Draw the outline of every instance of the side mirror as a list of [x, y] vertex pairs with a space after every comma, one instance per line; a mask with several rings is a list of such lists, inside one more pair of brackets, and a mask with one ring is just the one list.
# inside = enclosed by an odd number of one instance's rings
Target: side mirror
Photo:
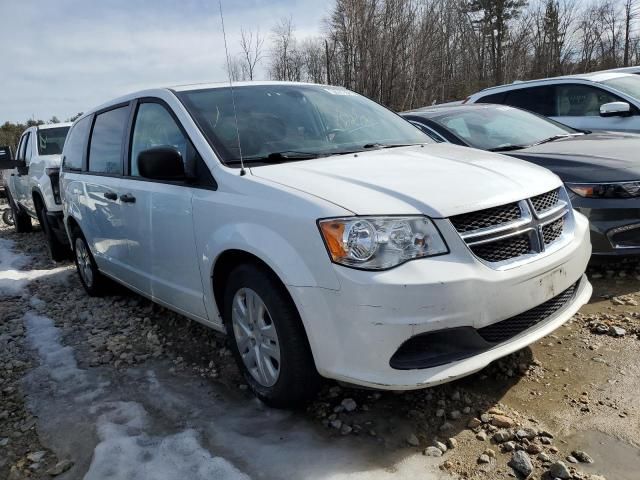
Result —
[[159, 146], [140, 152], [137, 157], [138, 169], [141, 176], [149, 179], [173, 181], [182, 181], [186, 179], [184, 164], [181, 153], [173, 147], [167, 146]]
[[21, 162], [16, 161], [13, 157], [12, 151], [10, 146], [0, 146], [0, 170], [9, 169], [13, 169], [19, 166]]
[[619, 101], [620, 102], [612, 102], [604, 104], [600, 106], [600, 116], [604, 117], [619, 116], [626, 116], [631, 114], [631, 107], [628, 103]]

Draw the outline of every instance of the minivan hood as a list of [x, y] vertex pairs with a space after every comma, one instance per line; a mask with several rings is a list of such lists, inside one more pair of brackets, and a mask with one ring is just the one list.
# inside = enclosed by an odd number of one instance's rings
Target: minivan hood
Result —
[[445, 217], [508, 203], [546, 192], [560, 185], [560, 180], [551, 172], [535, 165], [493, 153], [445, 144], [429, 144], [422, 146], [399, 147], [283, 164], [254, 167], [250, 168], [253, 175], [317, 196], [359, 215], [404, 214], [422, 213], [432, 217]]
[[640, 180], [640, 161], [637, 156], [640, 148], [640, 135], [630, 133], [600, 132], [581, 136], [577, 136], [509, 152], [511, 156], [532, 162], [551, 170], [567, 182], [591, 182]]

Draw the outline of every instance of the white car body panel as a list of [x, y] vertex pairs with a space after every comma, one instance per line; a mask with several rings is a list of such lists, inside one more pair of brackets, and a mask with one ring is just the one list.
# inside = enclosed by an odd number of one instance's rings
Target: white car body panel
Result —
[[38, 129], [66, 127], [72, 123], [58, 123], [29, 127], [23, 134], [30, 132], [29, 140], [31, 152], [30, 158], [26, 158], [27, 174], [20, 175], [17, 169], [8, 170], [4, 173], [7, 186], [12, 197], [32, 218], [37, 219], [33, 201], [33, 192], [39, 192], [48, 212], [62, 212], [62, 205], [55, 202], [50, 179], [46, 172], [47, 168], [60, 168], [61, 155], [39, 155], [37, 147], [36, 134]]
[[[550, 185], [561, 185], [560, 179], [547, 170], [527, 162], [519, 161], [486, 152], [448, 144], [405, 147], [347, 155], [306, 162], [252, 168], [253, 175], [302, 190], [337, 204], [359, 215], [404, 214], [425, 214], [431, 217], [441, 218], [504, 204], [550, 191]], [[460, 191], [460, 195], [452, 194], [452, 190]]]
[[[153, 300], [219, 330], [225, 330], [214, 295], [212, 275], [220, 256], [232, 250], [249, 253], [268, 265], [287, 288], [301, 316], [318, 371], [324, 376], [377, 388], [400, 389], [421, 388], [477, 371], [489, 362], [525, 346], [563, 324], [590, 297], [591, 287], [583, 274], [591, 251], [586, 220], [576, 213], [573, 240], [561, 248], [508, 271], [498, 271], [477, 260], [446, 217], [528, 198], [561, 186], [560, 179], [545, 169], [490, 153], [444, 145], [399, 148], [247, 169], [246, 175], [222, 164], [184, 107], [170, 90], [160, 89], [124, 96], [102, 107], [141, 97], [161, 98], [171, 107], [218, 184], [216, 190], [65, 171], [61, 175], [67, 229], [72, 218], [81, 228], [101, 271]], [[332, 263], [316, 223], [319, 219], [355, 215], [422, 214], [433, 217], [451, 253], [412, 261], [386, 271], [359, 271]], [[401, 371], [389, 367], [389, 356], [406, 340], [419, 333], [455, 326], [481, 327], [516, 315], [552, 298], [580, 280], [578, 293], [569, 305], [531, 331], [481, 355], [438, 368]], [[114, 207], [105, 207], [104, 193], [109, 188], [119, 196], [130, 192], [136, 196], [136, 203], [113, 202]], [[211, 87], [199, 85], [175, 90]]]

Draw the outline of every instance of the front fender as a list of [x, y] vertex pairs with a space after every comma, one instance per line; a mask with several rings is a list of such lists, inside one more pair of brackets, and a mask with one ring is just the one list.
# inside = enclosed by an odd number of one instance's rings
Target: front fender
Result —
[[[272, 269], [292, 294], [292, 287], [318, 287], [339, 291], [340, 285], [318, 231], [313, 232], [317, 237], [317, 242], [298, 233], [286, 236], [264, 225], [253, 223], [234, 223], [222, 226], [203, 239], [202, 244], [198, 245], [202, 263], [201, 275], [205, 291], [206, 304], [210, 319], [217, 323], [222, 323], [213, 293], [213, 271], [218, 260], [228, 250], [239, 250], [250, 254], [258, 258]], [[298, 303], [298, 299], [294, 298], [294, 302]]]

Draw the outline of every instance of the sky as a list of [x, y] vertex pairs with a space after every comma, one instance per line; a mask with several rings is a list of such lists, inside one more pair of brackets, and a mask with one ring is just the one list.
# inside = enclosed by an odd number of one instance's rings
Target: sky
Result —
[[[227, 81], [225, 54], [218, 0], [38, 0], [0, 0], [0, 125], [6, 121], [23, 122], [30, 118], [47, 120], [55, 115], [62, 120], [124, 94], [152, 87], [204, 82]], [[230, 55], [239, 54], [240, 29], [259, 31], [264, 36], [269, 36], [271, 28], [283, 18], [292, 17], [298, 39], [320, 35], [331, 4], [322, 0], [221, 0]], [[267, 78], [266, 70], [262, 68], [258, 77]]]

